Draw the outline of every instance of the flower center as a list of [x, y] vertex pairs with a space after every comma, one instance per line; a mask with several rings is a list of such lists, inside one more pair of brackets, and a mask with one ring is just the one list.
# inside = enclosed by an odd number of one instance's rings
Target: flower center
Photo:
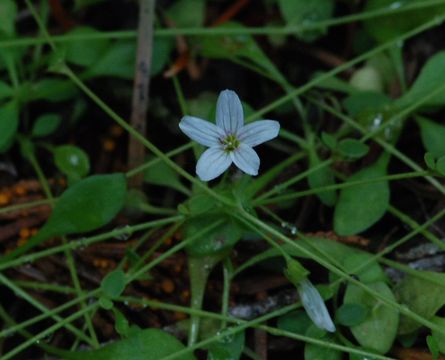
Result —
[[221, 140], [222, 145], [224, 146], [224, 150], [227, 152], [231, 152], [238, 148], [240, 144], [239, 140], [235, 137], [237, 136], [230, 134], [232, 135], [229, 135], [224, 139]]

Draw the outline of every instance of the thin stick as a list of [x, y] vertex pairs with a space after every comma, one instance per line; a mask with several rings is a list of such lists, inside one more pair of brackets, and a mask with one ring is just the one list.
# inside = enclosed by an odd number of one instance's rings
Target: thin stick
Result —
[[[149, 100], [149, 87], [152, 52], [155, 0], [140, 0], [138, 34], [138, 45], [132, 103], [131, 126], [146, 137], [146, 119]], [[137, 139], [130, 136], [128, 154], [128, 163], [129, 169], [137, 167], [144, 163], [145, 153], [145, 146]], [[143, 174], [140, 174], [130, 179], [130, 186], [136, 188], [141, 186], [143, 181]]]

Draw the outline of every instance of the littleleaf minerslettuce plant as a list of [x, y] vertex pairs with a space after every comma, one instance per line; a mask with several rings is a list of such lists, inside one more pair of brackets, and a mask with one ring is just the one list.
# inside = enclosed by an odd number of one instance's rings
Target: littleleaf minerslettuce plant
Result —
[[254, 176], [258, 174], [260, 160], [253, 147], [277, 137], [280, 127], [279, 122], [272, 120], [260, 120], [244, 126], [244, 116], [241, 102], [235, 91], [225, 90], [220, 93], [217, 103], [216, 112], [216, 125], [205, 120], [191, 116], [184, 116], [179, 125], [180, 129], [193, 140], [209, 148], [201, 156], [196, 166], [196, 172], [199, 178], [204, 181], [209, 181], [221, 175], [233, 162], [240, 169], [247, 174]]
[[[191, 116], [184, 116], [179, 125], [180, 129], [192, 139], [201, 144], [210, 147], [202, 155], [198, 161], [196, 168], [196, 173], [202, 181], [209, 181], [219, 176], [233, 163], [246, 174], [256, 176], [258, 172], [260, 160], [253, 147], [277, 137], [280, 127], [279, 122], [272, 120], [260, 120], [244, 126], [244, 116], [241, 102], [235, 91], [225, 90], [220, 93], [217, 103], [216, 112], [216, 125], [202, 119]], [[289, 258], [287, 254], [283, 254], [288, 260], [287, 276], [296, 287], [302, 304], [308, 315], [315, 325], [321, 329], [331, 332], [336, 330], [335, 326], [318, 291], [307, 278], [309, 272], [297, 261]], [[201, 281], [200, 291], [204, 290], [202, 285], [207, 280]], [[190, 257], [189, 264], [194, 264], [193, 256]], [[213, 266], [221, 259], [217, 256]], [[200, 299], [198, 307], [202, 306]], [[193, 338], [189, 344], [194, 343]], [[195, 278], [192, 276], [192, 284]], [[202, 293], [197, 297], [201, 298]], [[191, 298], [195, 298], [194, 293]], [[192, 338], [197, 336], [192, 334]]]

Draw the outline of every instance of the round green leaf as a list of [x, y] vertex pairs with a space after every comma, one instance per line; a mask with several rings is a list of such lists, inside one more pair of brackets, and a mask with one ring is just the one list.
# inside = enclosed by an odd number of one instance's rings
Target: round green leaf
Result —
[[[379, 181], [350, 186], [343, 189], [340, 194], [334, 213], [334, 228], [337, 234], [344, 236], [354, 235], [367, 229], [379, 220], [385, 213], [389, 205], [390, 190], [389, 189], [388, 181]], [[386, 160], [383, 158], [372, 165], [359, 171], [349, 178], [345, 183], [356, 181], [364, 181], [385, 176], [386, 174]]]
[[416, 118], [418, 124], [420, 128], [422, 142], [426, 150], [430, 153], [435, 157], [440, 157], [445, 156], [445, 126], [437, 123], [431, 120], [420, 116]]
[[350, 80], [350, 84], [357, 89], [363, 91], [369, 91], [382, 92], [384, 87], [383, 80], [380, 74], [374, 67], [370, 66], [366, 66], [354, 72], [354, 73]]
[[32, 129], [32, 135], [36, 137], [40, 137], [47, 136], [53, 133], [59, 126], [62, 120], [60, 115], [51, 113], [47, 113], [40, 116], [36, 120]]
[[368, 309], [361, 304], [356, 304], [350, 303], [348, 304], [344, 304], [340, 307], [338, 309], [336, 313], [336, 321], [341, 324], [345, 326], [356, 326], [362, 323], [366, 318], [368, 314]]
[[[335, 178], [332, 170], [329, 166], [325, 166], [315, 171], [310, 173], [308, 177], [308, 182], [311, 189], [315, 189], [326, 186], [333, 185], [335, 184]], [[322, 191], [316, 194], [317, 196], [324, 205], [332, 207], [336, 202], [337, 198], [337, 194], [335, 190], [328, 191]], [[321, 161], [317, 154], [315, 150], [310, 150], [309, 157], [310, 167], [313, 168], [320, 165]]]
[[68, 176], [76, 179], [80, 179], [88, 174], [90, 168], [90, 164], [88, 156], [83, 150], [78, 147], [71, 145], [63, 145], [58, 147], [54, 151], [54, 157], [55, 163], [59, 170]]
[[295, 311], [284, 315], [278, 318], [277, 323], [277, 327], [280, 329], [302, 335], [304, 335], [308, 329], [313, 323], [308, 316], [305, 311]]
[[424, 156], [424, 161], [428, 168], [432, 170], [435, 170], [436, 168], [436, 163], [435, 158], [433, 154], [429, 152], [426, 152]]
[[369, 150], [369, 146], [355, 139], [353, 139], [347, 138], [349, 139], [345, 139], [341, 140], [338, 146], [338, 150], [345, 156], [355, 159], [361, 158], [367, 154]]
[[103, 309], [110, 310], [114, 307], [114, 306], [113, 302], [108, 298], [103, 296], [98, 299], [99, 306], [100, 305]]
[[245, 336], [244, 331], [235, 334], [224, 337], [218, 341], [212, 343], [209, 347], [208, 359], [213, 360], [238, 360], [241, 356], [245, 343]]
[[[385, 354], [391, 348], [396, 336], [399, 322], [399, 314], [397, 310], [388, 306], [371, 296], [363, 289], [353, 284], [348, 284], [344, 298], [344, 304], [360, 304], [370, 310], [366, 319], [360, 324], [350, 328], [352, 333], [361, 346], [371, 349], [379, 353]], [[377, 282], [368, 285], [372, 290], [395, 302], [395, 298], [390, 288], [383, 282]]]
[[124, 290], [126, 285], [125, 274], [122, 270], [118, 269], [107, 274], [103, 279], [101, 283], [101, 289], [104, 294], [112, 299], [117, 297], [121, 295]]

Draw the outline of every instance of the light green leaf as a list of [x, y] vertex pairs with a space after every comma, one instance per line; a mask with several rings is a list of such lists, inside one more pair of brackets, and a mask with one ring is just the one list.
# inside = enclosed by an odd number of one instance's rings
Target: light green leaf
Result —
[[[438, 350], [443, 354], [445, 354], [445, 335], [444, 335], [436, 330], [432, 330], [432, 335], [437, 341], [438, 346]], [[432, 322], [439, 326], [443, 329], [445, 329], [445, 318], [436, 316], [432, 318]]]
[[[344, 304], [360, 304], [368, 308], [369, 312], [367, 318], [360, 325], [352, 326], [350, 329], [352, 333], [361, 346], [368, 348], [382, 354], [386, 353], [391, 348], [396, 336], [399, 322], [399, 315], [398, 311], [388, 306], [371, 296], [360, 287], [353, 284], [348, 284], [344, 298]], [[395, 298], [390, 288], [383, 282], [372, 283], [367, 285], [372, 289], [389, 300], [395, 301]]]
[[[91, 66], [96, 63], [105, 52], [110, 44], [110, 40], [106, 38], [99, 38], [101, 39], [87, 40], [75, 40], [64, 43], [65, 53], [65, 58], [67, 62], [77, 65], [87, 67]], [[89, 27], [83, 26], [81, 27], [77, 27], [66, 34], [67, 36], [86, 35], [93, 35], [100, 34], [99, 30]]]
[[369, 91], [382, 92], [384, 88], [383, 80], [381, 74], [372, 66], [366, 66], [355, 71], [350, 80], [350, 84], [355, 88], [361, 91]]
[[[366, 230], [378, 221], [385, 213], [389, 205], [390, 192], [389, 188], [388, 181], [378, 181], [344, 188], [341, 192], [334, 213], [334, 228], [337, 234], [344, 236], [354, 235]], [[382, 158], [372, 165], [359, 171], [349, 178], [345, 183], [356, 181], [368, 180], [385, 176], [387, 162], [383, 156]]]
[[88, 156], [82, 149], [76, 146], [70, 145], [63, 145], [55, 148], [54, 151], [54, 157], [55, 163], [58, 169], [62, 172], [67, 175], [70, 180], [76, 181], [82, 178], [88, 174], [90, 169], [90, 164]]
[[[185, 347], [181, 342], [171, 335], [159, 329], [145, 329], [132, 334], [129, 338], [109, 344], [97, 350], [73, 352], [65, 352], [64, 357], [69, 360], [159, 360], [185, 349]], [[175, 359], [179, 360], [196, 360], [191, 351]]]
[[5, 152], [11, 146], [17, 131], [18, 126], [19, 122], [19, 112], [17, 104], [14, 100], [2, 105], [0, 108], [0, 153]]
[[422, 105], [424, 107], [432, 107], [443, 106], [445, 103], [445, 72], [441, 71], [445, 68], [445, 52], [441, 51], [429, 58], [429, 59], [423, 67], [420, 73], [411, 87], [404, 95], [395, 102], [397, 106], [402, 108], [407, 107], [418, 101], [420, 99], [427, 96], [442, 87], [443, 91], [425, 101]]
[[61, 116], [59, 114], [51, 113], [47, 113], [42, 115], [37, 118], [34, 124], [31, 132], [32, 136], [37, 137], [42, 137], [50, 135], [58, 128], [62, 120]]
[[416, 119], [419, 126], [420, 127], [422, 143], [427, 151], [437, 158], [445, 155], [445, 126], [437, 123], [427, 118], [418, 116]]
[[15, 24], [17, 13], [17, 6], [15, 1], [11, 0], [0, 0], [0, 33], [9, 36], [7, 37], [12, 37], [15, 33]]
[[[410, 310], [428, 320], [432, 318], [441, 307], [445, 305], [445, 274], [439, 273], [422, 271], [423, 277], [407, 276], [395, 287], [395, 292], [399, 302], [408, 306]], [[423, 326], [414, 320], [403, 315], [400, 322], [399, 334], [409, 334]]]
[[[335, 179], [334, 174], [330, 166], [324, 166], [318, 170], [309, 174], [308, 178], [308, 182], [311, 189], [315, 189], [326, 186], [335, 185]], [[330, 207], [334, 206], [337, 200], [337, 194], [335, 190], [328, 191], [323, 191], [316, 194], [317, 196], [323, 204]], [[309, 157], [310, 169], [320, 165], [321, 161], [317, 153], [314, 149], [311, 149], [309, 153]]]
[[31, 238], [22, 246], [0, 258], [0, 262], [16, 257], [54, 236], [58, 236], [82, 233], [88, 232], [99, 228], [109, 223], [117, 214], [123, 206], [125, 201], [127, 184], [125, 175], [120, 173], [105, 175], [96, 175], [81, 180], [68, 189], [61, 195], [56, 204], [49, 219], [36, 235]]
[[[291, 1], [287, 0], [278, 0], [278, 4], [282, 15], [288, 26], [300, 26], [327, 20], [332, 17], [334, 8], [334, 0], [313, 0], [309, 1], [305, 0], [295, 0]], [[304, 41], [311, 42], [316, 40], [327, 32], [326, 27], [320, 27], [322, 28], [312, 30], [302, 31], [296, 31], [297, 37]]]
[[101, 282], [101, 289], [104, 294], [110, 298], [113, 299], [121, 295], [125, 288], [126, 284], [125, 273], [121, 269], [117, 269], [110, 272], [105, 276]]

